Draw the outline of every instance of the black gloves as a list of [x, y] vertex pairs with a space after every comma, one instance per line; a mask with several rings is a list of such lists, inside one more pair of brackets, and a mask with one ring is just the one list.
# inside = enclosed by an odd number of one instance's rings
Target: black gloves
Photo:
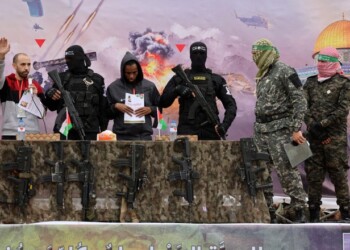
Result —
[[184, 97], [189, 97], [191, 95], [191, 91], [190, 88], [187, 87], [182, 85], [177, 85], [175, 89], [176, 92], [179, 96]]
[[227, 133], [226, 129], [223, 124], [219, 124], [217, 128], [217, 131], [219, 135], [221, 138], [225, 138], [226, 136], [226, 131]]
[[328, 134], [325, 128], [318, 122], [312, 122], [310, 125], [308, 130], [311, 137], [316, 140], [323, 141], [330, 137], [328, 135]]
[[45, 93], [46, 97], [47, 97], [51, 99], [52, 99], [52, 98], [56, 92], [58, 90], [55, 88], [49, 88], [51, 89], [47, 90], [46, 95]]

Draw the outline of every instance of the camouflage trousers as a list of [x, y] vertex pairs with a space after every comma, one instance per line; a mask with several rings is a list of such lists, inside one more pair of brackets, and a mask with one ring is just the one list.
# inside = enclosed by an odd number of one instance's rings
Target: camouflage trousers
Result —
[[314, 155], [305, 162], [305, 169], [307, 178], [309, 203], [311, 205], [321, 205], [322, 191], [322, 185], [324, 181], [326, 173], [328, 173], [331, 181], [334, 185], [337, 199], [337, 204], [342, 207], [349, 206], [349, 189], [347, 177], [348, 163], [346, 137], [341, 137], [333, 138], [332, 136], [331, 144], [323, 145], [319, 143], [315, 143], [311, 141], [311, 149]]
[[[267, 167], [269, 174], [265, 178], [268, 180], [265, 182], [271, 181], [271, 172], [273, 167], [276, 170], [278, 177], [284, 192], [291, 198], [291, 206], [296, 209], [305, 207], [306, 201], [306, 194], [303, 187], [300, 174], [297, 167], [292, 167], [289, 162], [288, 158], [285, 152], [283, 145], [290, 142], [290, 138], [292, 133], [288, 128], [284, 128], [279, 130], [271, 132], [263, 133], [259, 132], [255, 132], [254, 139], [256, 144], [259, 151], [269, 153], [273, 164], [267, 162]], [[265, 197], [268, 206], [272, 206], [273, 189], [271, 188], [269, 189], [265, 189], [264, 192]]]

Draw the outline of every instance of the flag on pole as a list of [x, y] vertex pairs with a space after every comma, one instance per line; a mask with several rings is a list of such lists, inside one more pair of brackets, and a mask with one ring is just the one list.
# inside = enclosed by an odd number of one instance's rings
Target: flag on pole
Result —
[[163, 118], [162, 114], [158, 108], [157, 107], [157, 112], [158, 124], [157, 129], [160, 130], [165, 130], [167, 129], [167, 125], [164, 119]]
[[62, 134], [67, 137], [68, 137], [69, 130], [72, 129], [73, 125], [72, 125], [70, 117], [67, 108], [66, 110], [66, 118], [64, 122], [63, 122], [59, 131]]

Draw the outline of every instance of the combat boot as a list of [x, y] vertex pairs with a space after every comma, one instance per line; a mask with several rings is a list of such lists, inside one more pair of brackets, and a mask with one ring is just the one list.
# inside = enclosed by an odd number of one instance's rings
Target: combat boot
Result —
[[314, 205], [309, 205], [310, 221], [311, 223], [315, 223], [320, 222], [320, 206]]
[[297, 223], [305, 223], [306, 219], [305, 220], [305, 215], [304, 208], [299, 208], [295, 209], [295, 217], [294, 222]]
[[349, 207], [347, 206], [340, 206], [340, 210], [339, 208], [340, 211], [342, 220], [348, 220], [350, 221], [349, 211]]

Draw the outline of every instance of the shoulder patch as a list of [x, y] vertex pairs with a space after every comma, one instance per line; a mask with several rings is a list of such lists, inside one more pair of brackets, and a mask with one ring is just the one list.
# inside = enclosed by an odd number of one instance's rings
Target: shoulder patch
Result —
[[295, 73], [291, 75], [291, 77], [290, 75], [288, 79], [292, 82], [295, 87], [298, 88], [302, 86], [302, 84], [298, 75], [296, 74], [298, 73]]

